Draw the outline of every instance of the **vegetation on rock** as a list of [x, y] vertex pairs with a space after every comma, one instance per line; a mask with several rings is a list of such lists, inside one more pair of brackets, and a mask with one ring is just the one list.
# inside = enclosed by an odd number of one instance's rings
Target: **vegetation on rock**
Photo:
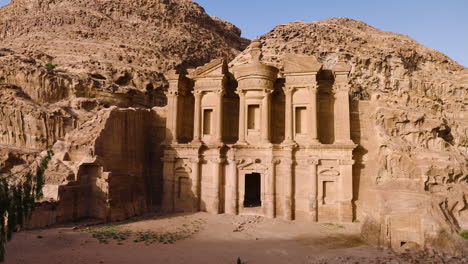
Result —
[[[49, 149], [46, 156], [42, 158], [39, 164], [34, 164], [27, 168], [17, 173], [5, 175], [0, 175], [0, 262], [4, 262], [5, 252], [5, 248], [4, 247], [7, 241], [11, 240], [13, 232], [23, 225], [25, 220], [34, 208], [35, 202], [43, 197], [43, 193], [42, 189], [44, 185], [44, 174], [52, 157], [53, 152]], [[33, 166], [36, 166], [35, 173], [31, 173]]]

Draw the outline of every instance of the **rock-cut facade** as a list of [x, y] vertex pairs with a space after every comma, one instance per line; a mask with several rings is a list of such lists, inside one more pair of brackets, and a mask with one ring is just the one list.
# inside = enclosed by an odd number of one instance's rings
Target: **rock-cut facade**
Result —
[[315, 57], [291, 54], [286, 55], [281, 69], [261, 63], [262, 43], [256, 39], [249, 48], [250, 60], [242, 64], [230, 65], [223, 59], [217, 59], [184, 75], [173, 70], [165, 75], [169, 82], [166, 131], [163, 159], [163, 186], [162, 209], [166, 212], [188, 212], [205, 211], [216, 214], [244, 214], [283, 218], [287, 220], [301, 219], [313, 221], [353, 221], [353, 150], [358, 146], [351, 141], [349, 88], [348, 77], [351, 68], [341, 61], [331, 69], [325, 69]]

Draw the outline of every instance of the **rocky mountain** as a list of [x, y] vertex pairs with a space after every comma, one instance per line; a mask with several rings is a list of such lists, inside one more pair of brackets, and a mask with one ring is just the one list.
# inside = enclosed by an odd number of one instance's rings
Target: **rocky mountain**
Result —
[[[99, 1], [35, 0], [15, 0], [10, 4], [0, 9], [0, 84], [8, 84], [1, 89], [1, 93], [8, 93], [10, 97], [20, 93], [16, 103], [4, 96], [0, 97], [0, 124], [0, 144], [41, 149], [50, 145], [90, 117], [88, 113], [110, 105], [144, 107], [165, 106], [165, 97], [162, 92], [166, 84], [162, 73], [174, 68], [183, 71], [189, 67], [196, 67], [218, 57], [232, 58], [250, 42], [240, 37], [240, 29], [227, 22], [207, 15], [202, 7], [192, 1], [140, 0]], [[17, 123], [21, 120], [31, 120], [26, 124]]]
[[[421, 236], [418, 241], [428, 247], [444, 248], [452, 253], [463, 248], [458, 232], [468, 228], [468, 120], [467, 116], [468, 94], [468, 70], [440, 52], [428, 48], [406, 36], [377, 29], [359, 21], [343, 18], [333, 18], [312, 23], [298, 22], [278, 26], [261, 38], [263, 45], [263, 62], [281, 68], [285, 54], [291, 53], [315, 55], [327, 70], [334, 66], [341, 59], [352, 67], [350, 78], [351, 95], [353, 99], [352, 116], [352, 134], [354, 142], [360, 144], [354, 155], [357, 163], [354, 167], [355, 201], [358, 219], [364, 222], [363, 235], [366, 240], [381, 245], [387, 245], [391, 239], [388, 234], [402, 233], [402, 239]], [[242, 64], [250, 59], [247, 50], [237, 57], [231, 64]], [[399, 230], [403, 225], [406, 230]]]
[[[158, 196], [147, 189], [158, 190], [160, 178], [151, 176], [160, 173], [160, 142], [164, 137], [165, 95], [166, 83], [163, 73], [173, 68], [183, 72], [219, 57], [233, 58], [232, 65], [241, 64], [250, 59], [247, 47], [249, 41], [240, 37], [240, 30], [231, 24], [206, 14], [201, 6], [189, 0], [101, 0], [16, 0], [0, 9], [0, 169], [16, 170], [34, 160], [34, 154], [53, 144], [56, 155], [47, 174], [48, 184], [46, 194], [65, 201], [55, 214], [64, 221], [90, 216], [119, 220], [142, 212], [158, 203]], [[379, 30], [359, 21], [342, 18], [334, 18], [311, 23], [297, 22], [278, 26], [260, 38], [263, 44], [263, 62], [281, 68], [285, 54], [291, 53], [313, 55], [329, 70], [341, 59], [352, 67], [350, 78], [352, 105], [352, 137], [359, 146], [354, 154], [355, 200], [357, 220], [363, 223], [363, 237], [371, 243], [389, 246], [389, 233], [416, 237], [421, 244], [455, 254], [461, 252], [463, 243], [457, 233], [468, 228], [468, 117], [468, 70], [440, 52], [430, 49], [403, 35]], [[89, 175], [100, 175], [97, 179]]]

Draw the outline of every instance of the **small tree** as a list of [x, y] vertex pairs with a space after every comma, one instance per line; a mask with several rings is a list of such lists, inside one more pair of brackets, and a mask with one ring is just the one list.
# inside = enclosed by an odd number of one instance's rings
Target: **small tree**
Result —
[[[44, 178], [44, 174], [51, 159], [53, 154], [52, 150], [47, 150], [47, 155], [40, 160], [39, 164], [33, 164], [26, 169], [14, 174], [0, 175], [0, 262], [4, 262], [5, 252], [5, 246], [6, 242], [11, 240], [13, 231], [22, 226], [26, 217], [29, 217], [31, 212], [34, 208], [35, 202], [43, 197], [43, 193], [42, 189], [45, 182]], [[35, 166], [35, 175], [31, 172]]]

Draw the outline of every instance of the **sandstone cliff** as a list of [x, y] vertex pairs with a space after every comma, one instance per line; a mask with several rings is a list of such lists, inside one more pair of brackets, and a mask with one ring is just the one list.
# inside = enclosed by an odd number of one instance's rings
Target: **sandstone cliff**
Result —
[[[242, 31], [233, 25], [215, 17], [211, 17], [197, 4], [188, 0], [120, 0], [116, 1], [68, 0], [15, 0], [0, 9], [0, 147], [2, 156], [0, 170], [5, 171], [22, 169], [32, 162], [37, 154], [48, 146], [54, 146], [55, 156], [47, 173], [46, 193], [48, 198], [64, 200], [55, 216], [60, 221], [90, 216], [103, 217], [113, 220], [122, 219], [144, 212], [147, 207], [156, 204], [158, 199], [159, 141], [166, 131], [158, 126], [164, 125], [164, 111], [148, 110], [153, 107], [166, 105], [164, 92], [168, 85], [162, 74], [172, 68], [184, 72], [186, 68], [200, 66], [217, 57], [233, 58], [248, 45], [249, 41], [240, 37]], [[90, 212], [77, 205], [97, 203]], [[97, 188], [91, 189], [84, 186], [95, 184]], [[153, 190], [150, 195], [146, 188]], [[134, 186], [124, 190], [124, 186]]]
[[[334, 18], [311, 23], [299, 22], [278, 26], [262, 37], [264, 62], [282, 68], [283, 54], [292, 53], [315, 55], [328, 70], [341, 59], [352, 67], [350, 81], [353, 101], [352, 116], [352, 139], [360, 145], [353, 155], [358, 162], [354, 167], [356, 218], [364, 223], [363, 235], [369, 241], [377, 244], [390, 246], [392, 241], [410, 239], [428, 247], [443, 248], [451, 252], [461, 252], [462, 240], [457, 234], [460, 230], [468, 228], [468, 120], [467, 116], [468, 94], [468, 70], [441, 53], [426, 47], [404, 35], [382, 31], [359, 21], [341, 18]], [[250, 59], [247, 50], [231, 63], [240, 64]], [[392, 239], [389, 234], [402, 237]]]

